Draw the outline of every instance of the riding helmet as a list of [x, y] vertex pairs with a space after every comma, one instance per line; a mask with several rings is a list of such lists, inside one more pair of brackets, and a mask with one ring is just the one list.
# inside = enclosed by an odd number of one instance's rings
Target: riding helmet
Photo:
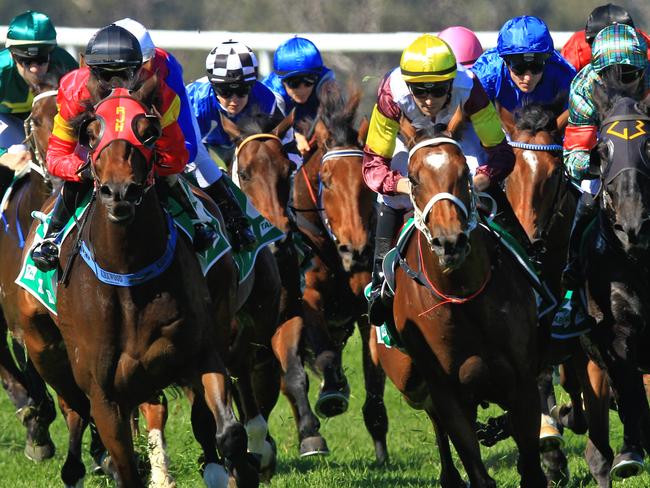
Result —
[[480, 57], [483, 52], [483, 48], [475, 33], [471, 30], [462, 26], [453, 26], [445, 29], [437, 35], [446, 42], [451, 48], [458, 62], [467, 68], [471, 68], [476, 60]]
[[8, 28], [5, 46], [14, 54], [27, 58], [38, 57], [49, 54], [57, 45], [56, 38], [56, 31], [51, 21], [48, 16], [39, 12], [31, 11], [27, 11], [13, 18]]
[[530, 53], [541, 54], [552, 54], [554, 50], [554, 43], [548, 28], [544, 21], [537, 17], [531, 16], [521, 16], [510, 19], [506, 22], [499, 31], [497, 43], [497, 51], [501, 57], [513, 55]]
[[633, 20], [629, 13], [623, 8], [614, 4], [608, 3], [608, 4], [597, 7], [589, 14], [585, 28], [585, 38], [587, 43], [591, 44], [598, 33], [607, 26], [614, 24], [624, 24], [635, 28]]
[[209, 53], [206, 59], [206, 70], [208, 78], [212, 83], [226, 83], [230, 84], [251, 83], [256, 81], [258, 73], [258, 62], [256, 56], [250, 48], [239, 42], [229, 40], [218, 45]]
[[401, 56], [400, 65], [402, 77], [406, 82], [413, 83], [433, 83], [451, 80], [455, 78], [457, 70], [456, 58], [451, 48], [445, 41], [438, 37], [430, 34], [424, 34], [419, 37], [404, 50]]
[[116, 69], [125, 68], [138, 68], [142, 65], [143, 59], [139, 41], [136, 37], [123, 27], [112, 24], [97, 31], [90, 40], [87, 45], [84, 57], [87, 65], [91, 67], [103, 67]]
[[324, 67], [321, 55], [318, 49], [313, 42], [305, 38], [296, 36], [281, 44], [276, 50], [274, 54], [274, 72], [281, 80], [302, 75], [315, 75], [320, 76]]

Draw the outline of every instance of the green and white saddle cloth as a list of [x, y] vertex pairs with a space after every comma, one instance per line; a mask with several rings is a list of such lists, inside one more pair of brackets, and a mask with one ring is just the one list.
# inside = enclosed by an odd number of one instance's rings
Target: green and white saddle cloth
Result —
[[[264, 219], [248, 201], [245, 195], [237, 188], [231, 185], [240, 205], [244, 209], [257, 239], [256, 247], [250, 251], [235, 253], [234, 258], [238, 266], [240, 283], [247, 278], [253, 269], [257, 255], [263, 247], [284, 237], [283, 233]], [[22, 268], [15, 282], [35, 297], [52, 313], [56, 315], [56, 294], [59, 275], [57, 269], [46, 272], [40, 271], [34, 264], [29, 253], [27, 253]], [[218, 219], [211, 214], [191, 191], [187, 183], [183, 179], [179, 180], [200, 221], [213, 227], [217, 231], [217, 236], [209, 249], [201, 253], [195, 253], [205, 276], [215, 263], [227, 252], [232, 249], [224, 229], [222, 229]], [[176, 228], [182, 231], [192, 240], [194, 236], [194, 223], [178, 203], [170, 197], [167, 210], [173, 218]], [[89, 207], [93, 195], [90, 191], [75, 212], [75, 217], [71, 219], [57, 238], [57, 243], [61, 243], [76, 226], [75, 219], [79, 221]], [[33, 245], [43, 240], [46, 229], [45, 225], [49, 225], [50, 216], [34, 212], [34, 216], [42, 220], [37, 229]]]

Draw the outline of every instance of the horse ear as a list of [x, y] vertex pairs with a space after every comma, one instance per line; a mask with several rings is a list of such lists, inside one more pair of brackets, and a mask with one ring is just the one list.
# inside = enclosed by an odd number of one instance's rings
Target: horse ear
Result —
[[569, 111], [568, 109], [564, 111], [557, 117], [556, 122], [557, 127], [559, 132], [563, 133], [566, 128], [568, 124], [569, 115]]
[[84, 53], [79, 52], [79, 67], [82, 68], [86, 66], [85, 57]]
[[154, 104], [154, 99], [157, 95], [158, 81], [158, 77], [156, 73], [149, 78], [143, 82], [137, 90], [132, 93], [133, 97], [147, 107], [152, 107]]
[[358, 131], [358, 141], [362, 146], [365, 145], [369, 128], [369, 121], [367, 117], [363, 117], [363, 118], [360, 123], [360, 125]]
[[500, 104], [499, 102], [495, 102], [495, 107], [500, 118], [502, 123], [503, 128], [510, 137], [514, 132], [515, 124], [514, 115]]
[[295, 108], [270, 132], [282, 139], [287, 131], [293, 126], [295, 117]]
[[447, 131], [452, 138], [459, 138], [459, 134], [461, 127], [462, 123], [465, 119], [461, 106], [459, 105], [454, 113], [447, 126]]
[[314, 131], [313, 135], [314, 137], [321, 147], [325, 147], [326, 144], [330, 136], [330, 133], [327, 127], [320, 117], [316, 123], [314, 127]]
[[599, 83], [592, 83], [593, 99], [597, 109], [598, 113], [602, 116], [606, 113], [610, 106], [608, 92], [607, 88]]
[[220, 111], [220, 115], [221, 123], [222, 127], [226, 133], [233, 141], [237, 146], [242, 137], [241, 132], [239, 128], [236, 123], [231, 120], [222, 113]]
[[406, 143], [406, 146], [410, 148], [415, 145], [416, 140], [417, 136], [417, 132], [415, 128], [411, 123], [406, 117], [402, 116], [400, 120], [400, 132], [404, 138]]

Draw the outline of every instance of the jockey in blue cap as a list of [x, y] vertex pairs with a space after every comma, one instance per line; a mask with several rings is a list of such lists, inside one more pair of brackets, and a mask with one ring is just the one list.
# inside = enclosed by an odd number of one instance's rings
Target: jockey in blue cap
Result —
[[[319, 50], [310, 40], [296, 36], [281, 44], [274, 53], [274, 70], [262, 83], [271, 89], [275, 94], [281, 107], [288, 113], [295, 108], [295, 119], [294, 128], [301, 120], [310, 119], [315, 119], [319, 106], [319, 95], [327, 86], [331, 87], [335, 82], [334, 72], [324, 65]], [[310, 149], [305, 137], [296, 132], [298, 147], [303, 154]]]
[[491, 100], [498, 103], [510, 112], [530, 102], [551, 103], [558, 94], [563, 91], [568, 93], [571, 81], [576, 74], [575, 70], [554, 48], [554, 43], [547, 26], [541, 19], [533, 16], [521, 16], [508, 20], [499, 31], [497, 47], [489, 49], [482, 54], [472, 67], [472, 71], [477, 75]]

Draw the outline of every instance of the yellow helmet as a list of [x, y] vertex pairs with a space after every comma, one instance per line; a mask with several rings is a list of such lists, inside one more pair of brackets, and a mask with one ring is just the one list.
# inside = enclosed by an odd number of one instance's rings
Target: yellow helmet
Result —
[[440, 82], [454, 79], [456, 75], [456, 59], [451, 49], [447, 43], [438, 37], [430, 34], [424, 34], [419, 37], [404, 50], [401, 57], [400, 66], [402, 77], [406, 82], [418, 83], [431, 82]]

